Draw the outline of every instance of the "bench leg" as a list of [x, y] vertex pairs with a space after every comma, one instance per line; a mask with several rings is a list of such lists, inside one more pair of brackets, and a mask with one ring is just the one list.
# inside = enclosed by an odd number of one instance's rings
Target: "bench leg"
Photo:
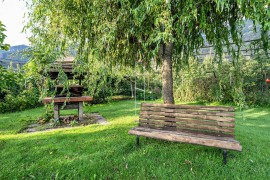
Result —
[[227, 161], [227, 150], [224, 149], [223, 152], [223, 164], [226, 165]]
[[136, 136], [136, 145], [139, 146], [139, 136]]

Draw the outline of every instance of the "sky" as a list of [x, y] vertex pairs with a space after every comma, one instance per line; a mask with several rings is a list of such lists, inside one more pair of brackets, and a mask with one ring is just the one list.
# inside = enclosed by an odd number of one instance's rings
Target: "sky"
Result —
[[10, 44], [11, 46], [24, 44], [25, 45], [29, 45], [29, 41], [27, 39], [28, 35], [24, 33], [22, 33], [23, 28], [25, 24], [24, 22], [28, 19], [24, 18], [24, 14], [27, 10], [25, 3], [21, 0], [3, 0], [5, 1], [0, 0], [0, 20], [6, 27], [6, 31], [4, 32], [7, 36], [4, 42], [5, 43]]

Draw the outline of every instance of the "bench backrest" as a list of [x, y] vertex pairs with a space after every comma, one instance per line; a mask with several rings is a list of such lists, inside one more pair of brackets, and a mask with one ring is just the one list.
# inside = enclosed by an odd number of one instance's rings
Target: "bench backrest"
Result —
[[234, 112], [234, 108], [230, 107], [211, 106], [179, 105], [155, 104], [142, 103], [139, 122], [139, 126], [144, 127], [155, 129], [169, 130], [173, 131], [190, 132], [200, 134], [205, 134], [210, 135], [230, 137], [234, 137], [234, 129], [235, 125]]

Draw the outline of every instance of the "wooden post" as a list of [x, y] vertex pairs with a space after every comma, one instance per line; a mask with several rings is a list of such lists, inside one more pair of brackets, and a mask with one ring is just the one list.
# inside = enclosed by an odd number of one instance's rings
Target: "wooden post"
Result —
[[79, 119], [80, 121], [83, 120], [83, 102], [79, 102], [78, 111]]
[[59, 120], [60, 116], [60, 112], [59, 105], [60, 104], [56, 103], [54, 105], [54, 120]]

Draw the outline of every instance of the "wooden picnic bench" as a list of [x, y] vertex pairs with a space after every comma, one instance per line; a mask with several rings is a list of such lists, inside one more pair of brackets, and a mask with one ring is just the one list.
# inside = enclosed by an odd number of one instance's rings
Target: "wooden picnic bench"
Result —
[[[59, 80], [59, 73], [63, 73], [66, 75], [69, 86], [67, 87], [63, 86], [63, 84], [59, 84], [55, 86], [52, 90], [52, 91], [56, 92], [55, 97], [47, 97], [43, 99], [43, 103], [46, 104], [52, 103], [54, 106], [54, 117], [55, 121], [60, 119], [60, 110], [63, 109], [78, 109], [78, 114], [79, 120], [83, 120], [83, 102], [89, 102], [93, 101], [93, 98], [89, 96], [83, 96], [84, 86], [82, 85], [82, 81], [84, 78], [85, 73], [76, 74], [73, 70], [73, 66], [75, 66], [74, 61], [74, 57], [70, 56], [66, 56], [60, 59], [59, 59], [54, 63], [50, 64], [50, 68], [48, 72], [44, 71], [41, 73], [47, 76], [48, 74], [53, 81], [54, 79], [56, 83], [60, 83]], [[71, 83], [69, 80], [72, 80], [72, 85]], [[77, 82], [75, 81], [78, 80]]]
[[83, 102], [90, 102], [94, 99], [92, 97], [88, 96], [82, 96], [80, 97], [54, 97], [56, 98], [48, 97], [44, 98], [43, 101], [44, 104], [54, 103], [54, 118], [55, 120], [59, 120], [60, 116], [60, 110], [61, 108], [64, 104], [65, 102], [65, 105], [63, 109], [78, 109], [78, 114], [79, 120], [83, 120]]
[[223, 161], [226, 165], [227, 157], [227, 150], [242, 151], [242, 147], [239, 142], [235, 140], [234, 129], [235, 125], [234, 108], [230, 107], [210, 106], [177, 105], [161, 104], [155, 104], [141, 103], [141, 110], [139, 120], [139, 126], [131, 129], [128, 133], [137, 136], [136, 139], [137, 145], [139, 145], [139, 138], [140, 136], [171, 141], [178, 142], [188, 143], [207, 146], [220, 148], [223, 149]]

